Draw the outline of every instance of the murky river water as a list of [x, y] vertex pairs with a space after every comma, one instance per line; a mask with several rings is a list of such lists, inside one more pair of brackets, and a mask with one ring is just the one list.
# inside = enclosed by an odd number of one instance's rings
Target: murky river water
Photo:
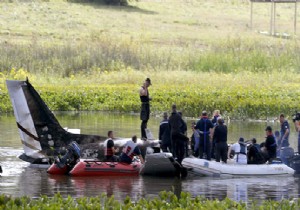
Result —
[[[74, 197], [87, 196], [96, 196], [105, 193], [109, 195], [113, 195], [118, 199], [123, 199], [128, 195], [134, 200], [144, 197], [155, 197], [161, 190], [172, 191], [179, 195], [181, 191], [188, 191], [194, 196], [200, 195], [210, 198], [217, 198], [222, 199], [226, 197], [239, 201], [262, 200], [270, 199], [279, 200], [283, 198], [298, 198], [300, 194], [300, 182], [299, 177], [272, 177], [226, 178], [226, 179], [207, 177], [196, 177], [190, 174], [185, 180], [180, 180], [176, 178], [162, 178], [141, 176], [137, 177], [86, 177], [52, 176], [47, 174], [45, 169], [30, 168], [27, 163], [17, 158], [23, 151], [15, 121], [14, 115], [0, 115], [0, 164], [4, 170], [0, 178], [0, 193], [15, 196], [21, 196], [26, 195], [32, 197], [38, 197], [42, 195], [52, 196], [59, 191], [65, 198], [68, 194]], [[129, 137], [135, 134], [140, 135], [140, 121], [138, 115], [130, 115], [95, 112], [86, 112], [74, 113], [68, 112], [66, 113], [56, 113], [57, 118], [63, 127], [76, 128], [81, 128], [81, 133], [90, 134], [97, 134], [106, 135], [108, 130], [114, 130], [116, 136], [125, 137]], [[272, 126], [275, 130], [280, 128], [278, 122], [269, 123], [263, 122], [227, 122], [229, 129], [229, 142], [234, 142], [242, 135], [246, 140], [256, 136], [258, 142], [263, 142], [265, 133], [264, 130], [267, 124]], [[161, 119], [152, 117], [149, 122], [148, 126], [156, 137], [157, 136], [159, 123]], [[292, 132], [290, 138], [290, 143], [294, 149], [297, 148], [296, 133], [291, 125]], [[190, 125], [192, 120], [188, 119], [188, 125]]]

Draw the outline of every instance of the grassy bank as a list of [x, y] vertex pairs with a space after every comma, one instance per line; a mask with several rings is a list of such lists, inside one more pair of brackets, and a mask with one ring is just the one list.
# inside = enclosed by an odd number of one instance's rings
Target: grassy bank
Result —
[[268, 4], [255, 4], [254, 17], [259, 17], [254, 30], [249, 29], [249, 2], [236, 0], [190, 1], [175, 0], [130, 2], [130, 6], [108, 6], [95, 1], [91, 3], [76, 3], [57, 0], [55, 1], [18, 1], [11, 3], [0, 3], [3, 17], [0, 21], [0, 71], [8, 71], [13, 68], [22, 68], [34, 74], [46, 74], [55, 76], [66, 77], [79, 73], [84, 74], [90, 74], [94, 72], [122, 70], [129, 68], [141, 71], [167, 71], [179, 70], [192, 71], [196, 73], [209, 72], [234, 73], [243, 71], [262, 72], [286, 71], [300, 73], [299, 41], [293, 34], [291, 8], [290, 4], [284, 4], [280, 8], [277, 20], [277, 29], [290, 35], [288, 39], [266, 36], [256, 32], [268, 28], [268, 8]]
[[196, 209], [210, 210], [227, 209], [237, 209], [241, 210], [246, 209], [262, 209], [260, 210], [269, 209], [286, 209], [293, 210], [299, 209], [300, 205], [298, 200], [291, 201], [287, 200], [277, 201], [265, 201], [260, 204], [254, 201], [249, 203], [248, 205], [242, 202], [236, 202], [229, 199], [219, 200], [209, 200], [198, 196], [193, 199], [189, 193], [181, 193], [180, 198], [171, 192], [161, 192], [158, 197], [151, 199], [147, 199], [143, 198], [137, 201], [133, 201], [128, 197], [122, 201], [118, 201], [113, 197], [109, 197], [102, 195], [98, 197], [82, 198], [75, 198], [69, 197], [64, 199], [60, 194], [57, 194], [52, 198], [46, 196], [42, 196], [37, 199], [33, 199], [26, 197], [14, 198], [8, 197], [4, 195], [0, 195], [0, 209], [43, 209], [47, 210], [54, 209], [121, 209]]
[[248, 1], [233, 0], [191, 1], [175, 0], [153, 1], [131, 1], [129, 6], [107, 6], [98, 1], [91, 2], [54, 0], [46, 1], [23, 1], [1, 2], [0, 35], [0, 98], [0, 112], [12, 111], [4, 83], [5, 79], [25, 79], [27, 75], [52, 110], [103, 110], [128, 112], [138, 111], [140, 106], [137, 91], [143, 80], [149, 76], [154, 81], [151, 89], [153, 113], [169, 110], [172, 103], [177, 103], [187, 116], [197, 116], [204, 108], [210, 112], [219, 108], [224, 114], [233, 118], [259, 118], [264, 119], [283, 113], [290, 115], [299, 108], [300, 50], [298, 36], [293, 36], [292, 15], [293, 7], [289, 4], [282, 4], [278, 7], [277, 30], [282, 33], [286, 32], [290, 36], [280, 37], [265, 36], [258, 32], [269, 29], [269, 4], [254, 4], [254, 30], [249, 29], [250, 14], [249, 13], [250, 5]]

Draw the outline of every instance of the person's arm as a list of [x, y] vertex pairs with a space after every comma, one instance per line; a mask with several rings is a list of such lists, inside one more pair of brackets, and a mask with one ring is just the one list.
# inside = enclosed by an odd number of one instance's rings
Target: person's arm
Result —
[[144, 85], [144, 89], [143, 86], [140, 90], [140, 95], [143, 96], [147, 96], [147, 89]]
[[144, 164], [144, 160], [142, 156], [143, 155], [138, 155], [139, 158], [142, 164]]
[[285, 132], [282, 138], [283, 139], [287, 138], [286, 137], [289, 133], [289, 128], [286, 128]]

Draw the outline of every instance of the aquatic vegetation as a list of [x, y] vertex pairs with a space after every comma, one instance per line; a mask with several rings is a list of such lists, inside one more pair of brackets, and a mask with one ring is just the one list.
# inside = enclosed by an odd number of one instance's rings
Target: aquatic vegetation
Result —
[[[263, 86], [259, 83], [264, 83], [264, 79], [260, 82], [260, 75], [241, 75], [235, 83], [230, 82], [232, 77], [216, 77], [218, 74], [209, 75], [205, 76], [205, 83], [195, 83], [189, 85], [192, 74], [184, 79], [183, 83], [173, 84], [170, 82], [159, 81], [154, 74], [153, 81], [157, 82], [150, 88], [150, 93], [153, 98], [151, 102], [151, 109], [153, 114], [169, 111], [172, 104], [176, 103], [185, 116], [192, 116], [197, 117], [202, 110], [207, 110], [210, 114], [216, 109], [221, 110], [222, 114], [231, 118], [240, 119], [252, 118], [253, 119], [265, 119], [274, 117], [281, 113], [286, 113], [287, 116], [293, 114], [295, 110], [299, 109], [300, 92], [295, 90], [299, 85], [295, 76], [295, 83], [290, 81], [291, 86], [282, 86], [276, 83], [276, 75], [269, 79], [270, 86]], [[108, 81], [114, 80], [116, 84], [95, 84], [87, 79], [79, 80], [76, 75], [73, 79], [63, 80], [61, 84], [49, 84], [35, 85], [35, 82], [32, 83], [51, 110], [66, 111], [96, 111], [131, 112], [139, 112], [140, 108], [140, 102], [138, 94], [139, 84], [130, 83], [126, 78], [120, 75], [120, 82], [113, 79], [108, 79]], [[5, 112], [12, 111], [12, 106], [8, 96], [6, 87], [4, 85], [0, 87], [0, 112]], [[253, 77], [254, 83], [248, 82], [248, 77]], [[131, 73], [133, 79], [141, 77]], [[114, 75], [108, 75], [108, 78], [114, 78]], [[196, 75], [193, 79], [197, 80]]]
[[182, 191], [179, 197], [172, 192], [161, 191], [157, 197], [153, 198], [142, 198], [136, 201], [132, 201], [130, 197], [126, 197], [123, 201], [119, 201], [114, 198], [114, 196], [109, 197], [104, 194], [96, 197], [86, 197], [74, 198], [70, 196], [63, 198], [59, 193], [51, 197], [43, 195], [36, 199], [34, 199], [24, 196], [15, 198], [1, 194], [0, 197], [0, 209], [43, 209], [47, 210], [54, 209], [109, 209], [111, 210], [116, 209], [185, 209], [189, 210], [192, 209], [214, 210], [229, 209], [286, 209], [293, 210], [299, 209], [300, 203], [298, 199], [277, 201], [270, 200], [264, 201], [260, 204], [254, 201], [249, 201], [249, 205], [243, 202], [237, 202], [226, 198], [223, 200], [210, 200], [200, 196], [192, 197], [191, 194]]

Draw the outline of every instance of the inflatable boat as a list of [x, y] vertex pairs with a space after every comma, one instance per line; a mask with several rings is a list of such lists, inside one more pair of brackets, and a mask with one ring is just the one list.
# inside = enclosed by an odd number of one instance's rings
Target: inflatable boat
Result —
[[128, 164], [119, 162], [103, 162], [91, 160], [85, 160], [77, 163], [73, 169], [69, 172], [70, 175], [75, 176], [135, 176], [139, 175], [140, 167], [141, 167], [141, 163], [137, 162], [133, 162], [132, 164]]
[[141, 166], [140, 174], [142, 175], [159, 176], [171, 176], [184, 177], [187, 175], [187, 171], [174, 159], [171, 153], [155, 153], [151, 154], [147, 154], [145, 158], [145, 162], [146, 163]]
[[50, 174], [56, 175], [69, 174], [73, 176], [135, 176], [139, 175], [141, 164], [138, 162], [130, 164], [123, 163], [117, 162], [103, 162], [95, 160], [81, 160], [71, 169], [66, 165], [60, 168], [58, 164], [52, 164], [47, 171]]
[[182, 165], [194, 174], [199, 175], [210, 176], [223, 177], [230, 176], [228, 177], [237, 176], [269, 176], [277, 175], [291, 176], [295, 174], [295, 170], [282, 163], [262, 164], [258, 165], [252, 164], [242, 165], [244, 164], [237, 164], [229, 161], [227, 164], [213, 161], [210, 161], [193, 157], [189, 157], [182, 160]]

